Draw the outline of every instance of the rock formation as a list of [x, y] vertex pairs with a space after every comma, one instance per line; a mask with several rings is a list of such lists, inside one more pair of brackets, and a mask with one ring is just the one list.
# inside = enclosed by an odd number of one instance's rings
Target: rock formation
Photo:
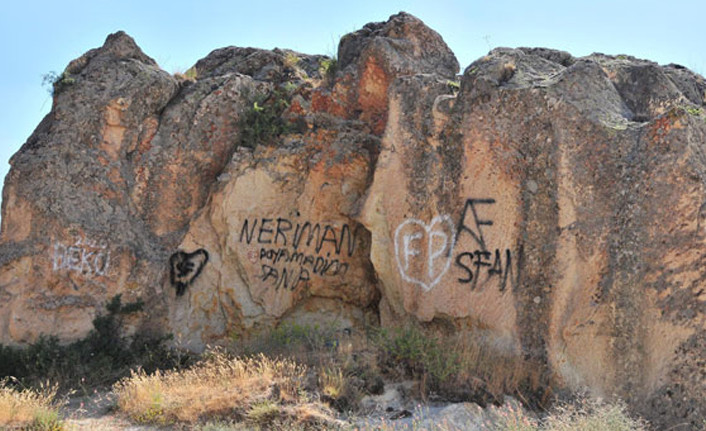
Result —
[[67, 341], [84, 336], [109, 297], [144, 298], [148, 310], [131, 324], [135, 328], [173, 333], [180, 344], [194, 349], [291, 321], [346, 327], [393, 326], [407, 321], [442, 323], [458, 331], [482, 331], [492, 348], [512, 352], [540, 371], [542, 387], [588, 389], [597, 395], [621, 397], [659, 426], [683, 424], [696, 429], [706, 413], [706, 279], [700, 267], [706, 256], [706, 80], [678, 65], [663, 66], [626, 56], [593, 55], [582, 58], [543, 48], [496, 49], [469, 66], [457, 82], [458, 63], [439, 35], [410, 15], [401, 12], [383, 23], [370, 24], [340, 40], [338, 61], [289, 51], [230, 47], [213, 51], [183, 76], [173, 77], [161, 70], [124, 32], [110, 35], [104, 45], [71, 62], [55, 86], [53, 109], [13, 159], [3, 192], [0, 248], [0, 342], [22, 344], [48, 333]]

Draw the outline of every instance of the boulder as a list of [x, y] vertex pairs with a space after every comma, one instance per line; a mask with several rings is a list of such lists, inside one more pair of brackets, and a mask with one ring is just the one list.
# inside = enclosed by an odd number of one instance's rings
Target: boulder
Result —
[[131, 196], [136, 180], [132, 172], [131, 156], [136, 148], [148, 145], [157, 128], [157, 117], [178, 90], [178, 82], [159, 68], [153, 60], [145, 55], [128, 35], [120, 32], [108, 37], [103, 47], [90, 51], [70, 64], [54, 85], [54, 100], [52, 110], [10, 162], [11, 166], [3, 191], [3, 214], [0, 241], [0, 284], [3, 298], [0, 327], [0, 340], [4, 343], [24, 343], [34, 341], [40, 334], [55, 335], [64, 341], [78, 338], [90, 331], [92, 318], [106, 300], [123, 292], [126, 300], [138, 297], [156, 297], [152, 280], [160, 275], [149, 263], [160, 255], [159, 246], [139, 214]]
[[[394, 82], [389, 98], [389, 116], [374, 177], [360, 219], [372, 233], [371, 258], [381, 286], [381, 321], [384, 326], [400, 320], [447, 321], [459, 328], [489, 331], [494, 345], [513, 351], [542, 373], [543, 387], [589, 389], [598, 396], [621, 396], [661, 427], [678, 417], [695, 426], [704, 415], [705, 306], [700, 265], [706, 253], [702, 213], [706, 195], [704, 155], [706, 124], [703, 107], [682, 93], [662, 67], [641, 60], [623, 65], [623, 59], [595, 56], [567, 61], [566, 56], [546, 51], [498, 49], [466, 68], [458, 94], [453, 96], [437, 76], [402, 77]], [[680, 87], [699, 88], [699, 78]]]
[[349, 119], [361, 120], [373, 134], [381, 135], [385, 128], [388, 116], [388, 88], [397, 77], [420, 74], [435, 74], [448, 79], [454, 79], [459, 69], [458, 61], [439, 34], [429, 28], [420, 20], [409, 14], [402, 12], [392, 16], [387, 22], [366, 24], [361, 30], [345, 35], [339, 42], [338, 55], [333, 82], [330, 87], [321, 87], [312, 98], [312, 111], [323, 112]]
[[[283, 319], [311, 327], [363, 327], [369, 322], [377, 323], [373, 308], [378, 298], [369, 257], [370, 233], [351, 217], [358, 200], [365, 192], [372, 169], [369, 138], [364, 135], [331, 130], [320, 130], [302, 135], [290, 135], [277, 147], [259, 146], [255, 150], [241, 149], [236, 153], [214, 187], [208, 202], [192, 222], [179, 249], [192, 254], [201, 251], [209, 256], [208, 263], [183, 295], [170, 295], [171, 329], [188, 347], [197, 348], [236, 336], [241, 339], [262, 328], [270, 328]], [[194, 255], [196, 265], [200, 264], [199, 256]]]
[[130, 320], [127, 331], [148, 330], [175, 334], [175, 344], [195, 350], [256, 335], [284, 323], [342, 329], [419, 324], [451, 332], [480, 332], [490, 348], [518, 356], [537, 379], [518, 382], [536, 402], [548, 399], [553, 391], [587, 389], [596, 396], [623, 398], [661, 429], [680, 424], [697, 430], [706, 414], [706, 298], [701, 263], [706, 255], [706, 81], [679, 65], [662, 66], [627, 56], [595, 54], [581, 58], [546, 48], [498, 48], [469, 66], [457, 83], [458, 63], [439, 35], [409, 14], [401, 13], [341, 38], [337, 60], [282, 50], [229, 47], [214, 51], [183, 75], [170, 77], [123, 32], [110, 35], [104, 45], [73, 61], [55, 83], [53, 109], [13, 159], [3, 192], [0, 250], [0, 343], [27, 344], [46, 333], [67, 342], [87, 335], [93, 318], [114, 295], [146, 301], [146, 311]]

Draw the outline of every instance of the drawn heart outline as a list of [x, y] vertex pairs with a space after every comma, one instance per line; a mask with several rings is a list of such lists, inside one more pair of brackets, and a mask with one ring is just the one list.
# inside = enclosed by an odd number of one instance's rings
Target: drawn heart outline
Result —
[[169, 259], [170, 269], [170, 280], [172, 285], [176, 287], [176, 291], [177, 296], [182, 296], [185, 292], [186, 288], [198, 277], [209, 258], [208, 252], [204, 249], [199, 249], [191, 253], [187, 253], [180, 250], [173, 254]]
[[[426, 293], [436, 285], [450, 268], [452, 256], [451, 256], [455, 243], [455, 226], [450, 216], [446, 215], [434, 217], [428, 225], [417, 219], [407, 219], [396, 228], [394, 239], [395, 255], [399, 272], [404, 281], [419, 285]], [[415, 255], [419, 253], [411, 253], [408, 248], [410, 240], [417, 240], [423, 238], [417, 235], [407, 236], [401, 241], [401, 235], [404, 231], [410, 225], [419, 227], [425, 234], [427, 241], [426, 258], [427, 280], [421, 280], [410, 275], [407, 270], [409, 255]], [[434, 238], [442, 235], [445, 239], [444, 247], [440, 250], [434, 251]], [[446, 258], [441, 271], [434, 275], [434, 261], [441, 257]], [[434, 229], [436, 225], [447, 226], [447, 231]], [[400, 254], [400, 250], [405, 253], [405, 262], [403, 263]]]

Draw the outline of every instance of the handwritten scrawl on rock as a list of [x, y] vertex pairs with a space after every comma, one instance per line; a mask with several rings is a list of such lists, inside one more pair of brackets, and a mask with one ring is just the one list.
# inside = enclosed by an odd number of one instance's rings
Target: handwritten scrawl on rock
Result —
[[451, 217], [445, 215], [436, 217], [428, 224], [416, 219], [408, 219], [398, 226], [395, 232], [394, 242], [396, 259], [400, 274], [404, 280], [420, 286], [424, 291], [428, 291], [439, 282], [450, 267], [452, 260], [452, 253], [455, 241], [455, 227]]
[[507, 286], [518, 286], [524, 251], [521, 243], [516, 255], [508, 248], [489, 248], [483, 231], [493, 227], [494, 221], [480, 214], [496, 203], [494, 198], [470, 198], [466, 200], [459, 223], [453, 224], [449, 215], [437, 216], [428, 225], [416, 219], [408, 219], [398, 226], [394, 239], [395, 253], [399, 272], [403, 280], [420, 286], [424, 291], [428, 291], [438, 283], [448, 271], [453, 260], [462, 277], [455, 279], [458, 283], [469, 286], [471, 290], [481, 289], [493, 282], [502, 293]]
[[59, 242], [55, 242], [52, 255], [53, 271], [57, 271], [66, 270], [79, 273], [88, 277], [96, 275], [99, 276], [105, 276], [109, 268], [110, 262], [110, 251], [107, 243], [103, 241], [99, 242], [90, 240], [82, 236], [76, 236], [73, 243], [69, 245]]
[[182, 296], [185, 292], [186, 288], [199, 276], [203, 268], [208, 261], [209, 255], [207, 251], [203, 249], [199, 249], [192, 253], [187, 253], [180, 250], [175, 253], [171, 256], [169, 261], [170, 267], [170, 279], [171, 283], [176, 289], [177, 296]]

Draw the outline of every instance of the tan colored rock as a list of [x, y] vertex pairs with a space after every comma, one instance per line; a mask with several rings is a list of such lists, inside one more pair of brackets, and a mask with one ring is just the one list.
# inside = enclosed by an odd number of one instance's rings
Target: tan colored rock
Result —
[[[130, 324], [161, 330], [167, 315], [165, 293], [159, 289], [168, 258], [183, 236], [185, 225], [206, 200], [208, 190], [238, 144], [238, 116], [257, 87], [248, 76], [219, 76], [193, 84], [181, 83], [160, 69], [125, 33], [110, 34], [103, 47], [90, 51], [69, 65], [55, 88], [53, 109], [11, 162], [12, 168], [4, 187], [3, 220], [0, 249], [0, 278], [10, 280], [0, 287], [9, 300], [0, 305], [0, 327], [8, 328], [0, 334], [2, 343], [31, 343], [41, 335], [54, 335], [64, 342], [84, 337], [92, 327], [92, 320], [110, 298], [122, 293], [123, 301], [146, 300], [148, 312]], [[181, 103], [170, 103], [176, 96]]]
[[[527, 360], [527, 366], [542, 371], [544, 384], [575, 389], [586, 387], [601, 397], [619, 395], [661, 427], [672, 423], [677, 414], [694, 427], [704, 415], [703, 359], [706, 355], [702, 270], [698, 269], [706, 253], [702, 220], [706, 167], [702, 156], [706, 133], [702, 107], [690, 105], [674, 85], [629, 89], [621, 85], [622, 74], [609, 74], [610, 59], [574, 59], [546, 50], [497, 50], [466, 69], [459, 94], [453, 98], [438, 77], [410, 77], [397, 79], [390, 96], [389, 117], [374, 178], [360, 220], [372, 233], [371, 258], [382, 287], [382, 323], [412, 318], [423, 321], [447, 321], [458, 328], [472, 326], [491, 333], [489, 344], [505, 346]], [[657, 65], [631, 72], [638, 82], [670, 80]]]
[[377, 295], [369, 262], [369, 233], [347, 215], [354, 212], [356, 202], [365, 192], [371, 165], [364, 135], [350, 136], [327, 131], [299, 136], [290, 136], [279, 148], [259, 147], [254, 151], [242, 150], [236, 154], [219, 181], [208, 203], [191, 226], [180, 249], [188, 253], [205, 249], [209, 257], [208, 263], [182, 296], [173, 295], [171, 327], [175, 333], [182, 334], [187, 345], [200, 346], [236, 335], [243, 336], [258, 326], [266, 327], [295, 314], [301, 320], [322, 326], [339, 325], [343, 328], [363, 325], [366, 311], [373, 305]]
[[360, 120], [376, 135], [383, 135], [388, 117], [388, 89], [396, 77], [419, 74], [435, 74], [450, 79], [454, 79], [459, 69], [456, 58], [438, 33], [429, 28], [420, 20], [409, 14], [402, 12], [392, 16], [385, 22], [367, 24], [363, 29], [346, 35], [339, 41], [337, 68], [332, 88], [320, 87], [312, 96], [312, 111], [323, 112], [348, 119]]
[[147, 310], [128, 328], [174, 333], [176, 344], [194, 349], [256, 335], [283, 322], [334, 327], [394, 326], [411, 322], [458, 331], [480, 332], [488, 347], [516, 354], [538, 379], [522, 383], [534, 401], [546, 401], [554, 390], [587, 388], [596, 395], [621, 397], [661, 429], [680, 423], [697, 430], [705, 418], [706, 296], [704, 283], [706, 174], [706, 80], [681, 67], [597, 54], [583, 58], [543, 48], [497, 49], [467, 67], [459, 87], [454, 81], [458, 64], [441, 37], [404, 12], [341, 39], [338, 70], [323, 76], [324, 57], [279, 50], [228, 47], [214, 51], [195, 65], [188, 79], [168, 76], [124, 32], [109, 36], [104, 45], [72, 62], [55, 88], [54, 108], [14, 158], [4, 187], [0, 251], [0, 343], [28, 344], [43, 334], [55, 335], [65, 342], [87, 335], [93, 318], [115, 294], [146, 300]]

